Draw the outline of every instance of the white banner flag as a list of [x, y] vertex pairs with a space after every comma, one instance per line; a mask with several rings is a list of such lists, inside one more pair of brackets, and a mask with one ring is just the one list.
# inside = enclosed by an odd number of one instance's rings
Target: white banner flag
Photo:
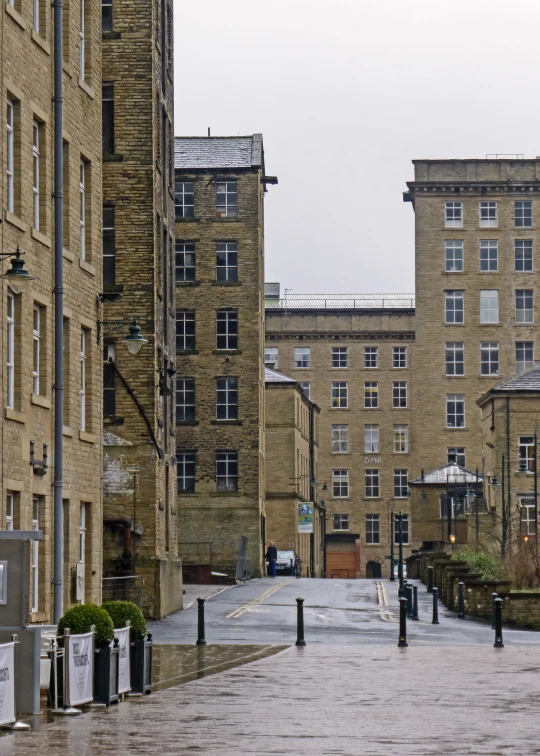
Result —
[[14, 648], [15, 644], [13, 642], [0, 645], [0, 725], [10, 724], [16, 721], [15, 710], [15, 697], [14, 682], [15, 678], [14, 661]]
[[131, 690], [130, 678], [130, 627], [119, 629], [115, 629], [115, 636], [119, 642], [119, 657], [118, 661], [119, 669], [119, 680], [118, 693], [120, 694], [128, 692]]
[[67, 636], [68, 641], [67, 656], [69, 680], [69, 700], [68, 705], [73, 706], [93, 701], [93, 632], [87, 634]]

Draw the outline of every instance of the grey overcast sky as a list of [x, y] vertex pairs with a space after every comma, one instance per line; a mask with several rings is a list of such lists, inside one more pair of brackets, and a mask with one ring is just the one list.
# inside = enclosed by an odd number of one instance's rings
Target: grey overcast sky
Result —
[[175, 0], [175, 134], [205, 136], [210, 125], [212, 135], [240, 135], [263, 132], [267, 173], [279, 177], [279, 186], [271, 186], [266, 196], [266, 281], [277, 281], [298, 293], [411, 292], [414, 288], [414, 229], [412, 205], [401, 202], [406, 181], [413, 178], [412, 158], [484, 158], [487, 153], [523, 153], [526, 158], [540, 155], [539, 54], [540, 0], [226, 0]]

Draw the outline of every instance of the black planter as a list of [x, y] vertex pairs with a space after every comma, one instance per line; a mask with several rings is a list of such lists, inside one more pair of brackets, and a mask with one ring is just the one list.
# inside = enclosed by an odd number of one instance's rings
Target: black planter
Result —
[[118, 690], [119, 684], [119, 648], [116, 640], [113, 647], [96, 648], [94, 652], [94, 702], [104, 704], [109, 707], [111, 703], [118, 702], [119, 698]]
[[152, 636], [149, 632], [147, 638], [130, 642], [130, 666], [131, 692], [138, 693], [147, 694], [151, 693], [152, 673], [152, 649], [153, 645]]

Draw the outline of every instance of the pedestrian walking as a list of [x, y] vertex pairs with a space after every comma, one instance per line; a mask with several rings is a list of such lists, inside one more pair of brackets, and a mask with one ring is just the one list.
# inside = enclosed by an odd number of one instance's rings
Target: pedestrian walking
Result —
[[269, 577], [276, 577], [277, 550], [275, 546], [273, 541], [269, 541], [269, 545], [265, 557], [265, 559], [268, 563], [267, 573]]

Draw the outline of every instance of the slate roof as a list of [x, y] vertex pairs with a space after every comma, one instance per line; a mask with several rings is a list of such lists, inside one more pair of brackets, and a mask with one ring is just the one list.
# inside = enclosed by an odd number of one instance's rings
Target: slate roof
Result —
[[493, 388], [491, 392], [518, 392], [522, 391], [529, 392], [540, 392], [540, 363], [539, 363], [529, 370], [505, 383]]
[[255, 134], [251, 136], [235, 137], [175, 137], [174, 144], [175, 169], [234, 168], [242, 168], [261, 167], [263, 158], [262, 151], [262, 134]]
[[[475, 473], [459, 465], [452, 463], [448, 463], [425, 474], [423, 478], [419, 477], [409, 482], [415, 484], [435, 484], [460, 483], [476, 483], [477, 478]], [[482, 476], [478, 475], [478, 481], [480, 484], [483, 480]]]
[[269, 368], [265, 367], [265, 383], [287, 383], [294, 384], [298, 382], [291, 378]]

